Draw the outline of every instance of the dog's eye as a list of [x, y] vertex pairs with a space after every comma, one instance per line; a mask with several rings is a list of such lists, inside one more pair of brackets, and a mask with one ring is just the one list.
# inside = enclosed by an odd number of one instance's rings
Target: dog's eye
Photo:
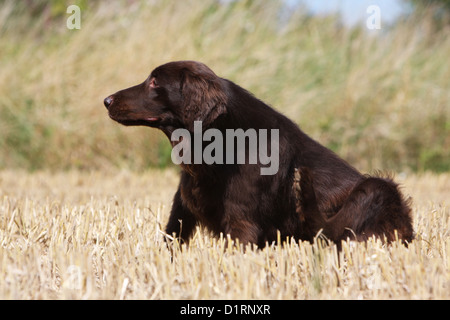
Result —
[[156, 80], [156, 78], [152, 78], [150, 81], [149, 87], [150, 86], [151, 88], [155, 88], [158, 87]]

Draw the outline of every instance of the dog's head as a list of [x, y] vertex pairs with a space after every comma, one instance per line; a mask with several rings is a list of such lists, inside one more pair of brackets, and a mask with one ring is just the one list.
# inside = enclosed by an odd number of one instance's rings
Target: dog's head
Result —
[[149, 76], [143, 83], [117, 92], [104, 99], [104, 103], [112, 119], [124, 125], [142, 125], [162, 129], [166, 134], [174, 129], [185, 128], [191, 131], [193, 130], [194, 121], [202, 121], [203, 128], [207, 128], [222, 114], [226, 113], [227, 98], [223, 88], [222, 79], [204, 64], [193, 61], [177, 61], [162, 65], [153, 70]]

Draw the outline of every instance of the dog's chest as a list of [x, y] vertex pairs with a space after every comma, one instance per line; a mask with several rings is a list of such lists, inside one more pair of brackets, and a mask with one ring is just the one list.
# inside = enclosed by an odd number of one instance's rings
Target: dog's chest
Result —
[[189, 179], [185, 184], [181, 186], [181, 198], [183, 203], [191, 213], [193, 213], [201, 222], [213, 216], [217, 213], [222, 202], [221, 186], [218, 186], [210, 184], [201, 183], [194, 179]]

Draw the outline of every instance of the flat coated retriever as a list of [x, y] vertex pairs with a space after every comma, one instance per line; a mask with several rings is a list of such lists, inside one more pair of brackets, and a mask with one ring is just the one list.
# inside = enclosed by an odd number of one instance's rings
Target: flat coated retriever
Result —
[[[120, 91], [106, 98], [104, 103], [112, 119], [124, 125], [140, 125], [157, 128], [164, 132], [174, 147], [183, 140], [172, 141], [171, 136], [178, 128], [194, 134], [195, 121], [201, 121], [203, 132], [211, 128], [226, 136], [227, 130], [278, 129], [278, 171], [274, 174], [262, 174], [260, 169], [268, 165], [259, 160], [255, 163], [249, 163], [249, 154], [244, 162], [224, 163], [187, 162], [181, 164], [181, 178], [174, 200], [166, 230], [167, 234], [174, 234], [187, 242], [199, 222], [217, 235], [222, 233], [245, 244], [253, 243], [261, 247], [276, 240], [278, 230], [284, 240], [288, 235], [298, 240], [313, 240], [319, 231], [329, 239], [337, 243], [348, 238], [363, 241], [373, 235], [389, 242], [397, 238], [408, 244], [413, 238], [412, 220], [410, 207], [391, 178], [363, 175], [334, 153], [318, 143], [301, 131], [297, 125], [233, 82], [219, 77], [204, 64], [193, 61], [177, 61], [158, 66], [143, 83]], [[215, 152], [230, 153], [223, 142], [223, 149]], [[194, 149], [194, 139], [187, 143]], [[267, 151], [276, 151], [270, 144]], [[209, 144], [201, 146], [203, 152]]]

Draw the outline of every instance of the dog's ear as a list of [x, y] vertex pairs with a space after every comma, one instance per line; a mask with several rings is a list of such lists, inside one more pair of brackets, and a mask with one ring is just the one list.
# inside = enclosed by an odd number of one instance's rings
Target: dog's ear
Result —
[[195, 70], [185, 68], [182, 73], [181, 86], [181, 90], [183, 102], [183, 106], [184, 122], [187, 129], [193, 131], [194, 125], [194, 121], [202, 121], [202, 128], [204, 129], [210, 126], [215, 119], [226, 112], [227, 97], [222, 87], [221, 79], [214, 74], [208, 67], [202, 65], [202, 68]]

